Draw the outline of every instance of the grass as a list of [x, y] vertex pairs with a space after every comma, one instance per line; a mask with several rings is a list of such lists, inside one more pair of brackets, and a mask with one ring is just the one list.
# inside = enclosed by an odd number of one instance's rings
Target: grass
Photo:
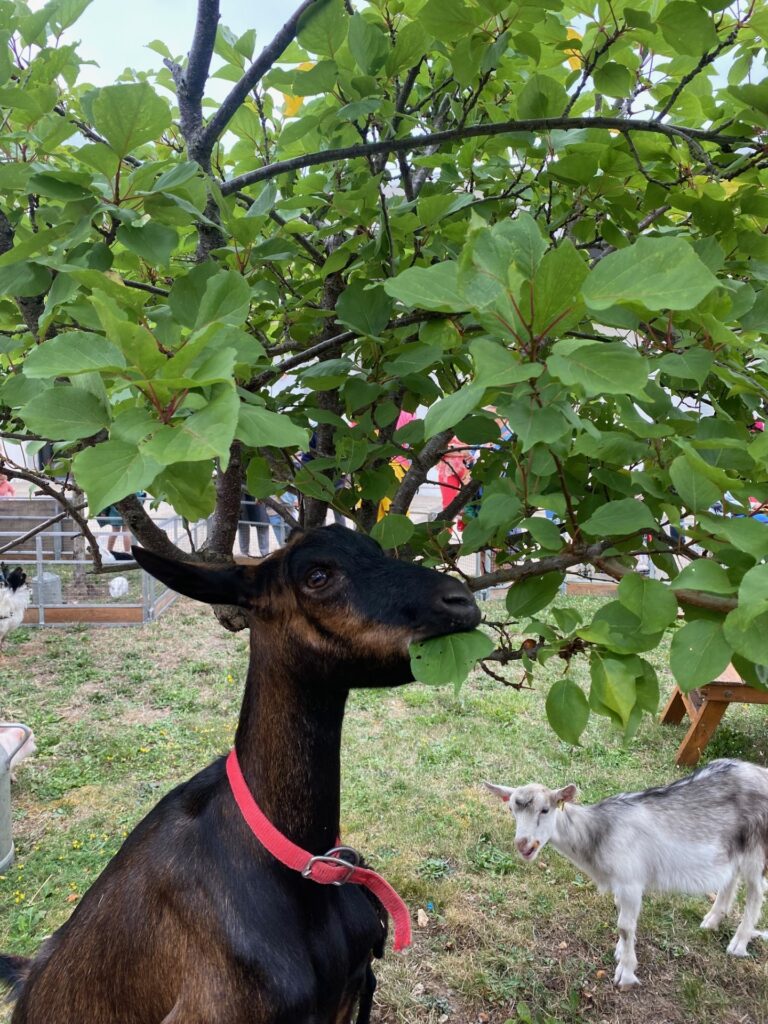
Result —
[[[674, 754], [682, 732], [646, 719], [635, 741], [627, 747], [605, 719], [593, 718], [578, 749], [561, 744], [547, 726], [543, 707], [548, 683], [563, 666], [549, 663], [531, 691], [518, 691], [477, 674], [457, 697], [447, 689], [414, 685], [396, 690], [353, 693], [345, 726], [343, 784], [344, 838], [383, 871], [422, 920], [408, 954], [389, 953], [380, 967], [375, 1019], [381, 1024], [641, 1024], [766, 1024], [768, 1020], [768, 948], [755, 943], [751, 958], [738, 962], [724, 953], [730, 932], [702, 933], [697, 926], [707, 906], [704, 898], [648, 897], [641, 916], [638, 949], [642, 990], [622, 996], [611, 985], [615, 914], [612, 902], [551, 849], [529, 866], [514, 856], [512, 821], [477, 786], [482, 778], [511, 783], [537, 780], [553, 786], [576, 781], [585, 801], [674, 779]], [[27, 721], [36, 731], [39, 754], [22, 766], [13, 796], [17, 861], [0, 881], [0, 949], [29, 954], [63, 921], [132, 827], [169, 788], [229, 748], [236, 720], [247, 658], [247, 637], [225, 633], [203, 607], [181, 600], [161, 622], [135, 629], [18, 631], [9, 638], [3, 657], [0, 715]], [[707, 755], [738, 756], [768, 764], [768, 732], [764, 709], [732, 706]], [[671, 686], [662, 651], [656, 653], [664, 691]], [[574, 661], [572, 676], [586, 685], [585, 667]]]

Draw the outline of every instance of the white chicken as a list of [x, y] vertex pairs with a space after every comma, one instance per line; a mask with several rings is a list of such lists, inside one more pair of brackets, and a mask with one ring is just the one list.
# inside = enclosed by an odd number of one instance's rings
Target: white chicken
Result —
[[10, 571], [5, 563], [0, 563], [0, 649], [7, 635], [22, 623], [25, 611], [30, 601], [30, 592], [26, 584], [26, 575], [21, 568], [17, 567]]
[[116, 599], [125, 596], [130, 591], [129, 582], [124, 576], [117, 576], [110, 581], [109, 586], [109, 591], [111, 598]]

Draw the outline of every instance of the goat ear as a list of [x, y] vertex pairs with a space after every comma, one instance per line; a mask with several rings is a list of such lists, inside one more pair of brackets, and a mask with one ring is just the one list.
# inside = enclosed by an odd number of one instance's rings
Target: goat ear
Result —
[[179, 561], [162, 556], [134, 545], [131, 552], [138, 563], [144, 570], [176, 592], [202, 602], [213, 604], [248, 606], [250, 597], [256, 590], [254, 576], [258, 571], [255, 567], [235, 566], [219, 566]]
[[575, 784], [569, 784], [555, 793], [556, 801], [559, 805], [566, 802], [574, 802], [578, 795], [578, 790]]
[[515, 787], [506, 787], [501, 785], [493, 784], [487, 781], [482, 781], [484, 786], [499, 799], [508, 804], [512, 795], [515, 791]]

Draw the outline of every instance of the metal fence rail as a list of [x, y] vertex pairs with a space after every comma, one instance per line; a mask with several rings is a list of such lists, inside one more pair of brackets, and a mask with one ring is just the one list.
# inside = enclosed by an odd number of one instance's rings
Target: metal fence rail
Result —
[[[24, 621], [29, 626], [55, 626], [85, 623], [103, 626], [137, 624], [154, 620], [174, 602], [178, 595], [143, 570], [132, 569], [120, 574], [118, 560], [115, 564], [115, 573], [94, 574], [91, 558], [57, 557], [46, 540], [46, 531], [32, 538], [33, 551], [29, 551], [29, 543], [20, 551], [9, 550], [2, 558], [10, 564], [21, 566], [27, 574], [32, 597]], [[154, 520], [182, 551], [191, 551], [202, 546], [208, 535], [208, 520], [187, 525], [176, 515]], [[64, 541], [64, 549], [69, 549], [79, 535], [77, 531], [57, 530], [57, 537]], [[120, 536], [108, 530], [94, 530], [103, 552], [109, 538]], [[18, 537], [18, 527], [14, 531], [0, 530], [0, 547]]]

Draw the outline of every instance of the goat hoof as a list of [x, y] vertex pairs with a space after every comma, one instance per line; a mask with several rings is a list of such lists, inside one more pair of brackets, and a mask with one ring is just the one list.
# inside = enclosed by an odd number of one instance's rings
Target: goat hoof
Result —
[[739, 957], [747, 957], [748, 955], [747, 943], [733, 939], [732, 939], [727, 948], [728, 954]]
[[717, 930], [720, 926], [723, 920], [718, 916], [713, 916], [710, 912], [701, 920], [700, 928], [704, 930]]
[[632, 972], [625, 968], [619, 966], [616, 971], [614, 977], [614, 983], [620, 991], [628, 991], [635, 987], [640, 985], [639, 979]]

